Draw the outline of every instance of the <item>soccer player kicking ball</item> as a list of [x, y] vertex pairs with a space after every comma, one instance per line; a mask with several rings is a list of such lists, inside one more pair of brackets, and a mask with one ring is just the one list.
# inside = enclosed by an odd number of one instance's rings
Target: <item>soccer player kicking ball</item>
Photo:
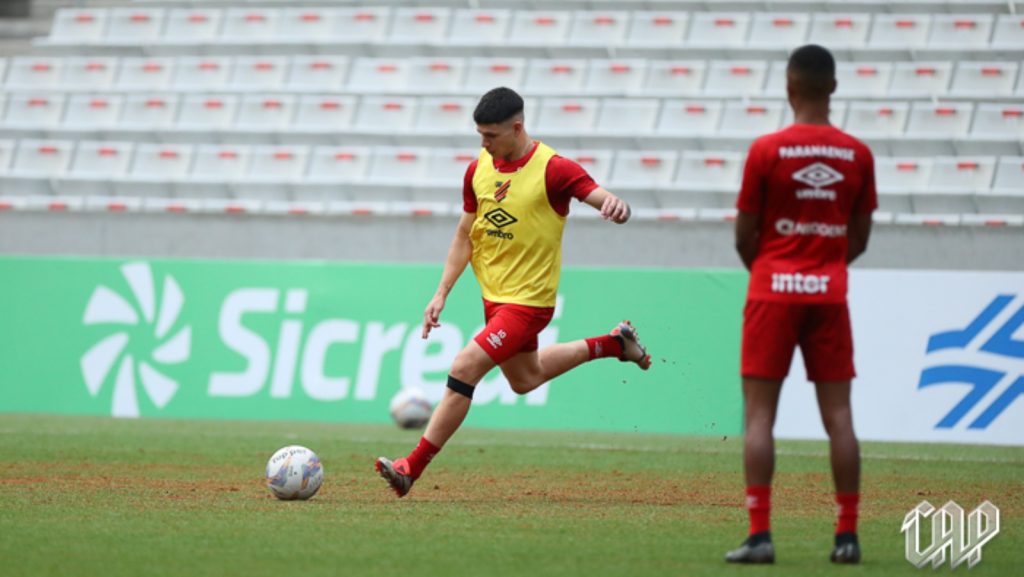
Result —
[[473, 114], [482, 142], [479, 157], [469, 165], [464, 179], [463, 196], [464, 210], [452, 241], [437, 292], [425, 308], [422, 338], [427, 338], [432, 328], [436, 328], [450, 290], [470, 262], [482, 291], [486, 326], [456, 357], [451, 368], [444, 397], [437, 406], [418, 446], [406, 457], [392, 461], [381, 456], [375, 468], [400, 498], [407, 494], [424, 469], [457, 430], [468, 413], [476, 385], [494, 366], [499, 365], [514, 392], [525, 395], [548, 381], [588, 361], [608, 357], [635, 363], [647, 371], [651, 360], [629, 321], [620, 322], [609, 334], [568, 343], [555, 344], [538, 351], [538, 335], [552, 319], [560, 273], [562, 234], [572, 197], [599, 209], [603, 218], [618, 224], [626, 223], [632, 213], [628, 204], [595, 183], [579, 164], [562, 157], [546, 145], [530, 138], [524, 128], [523, 98], [509, 88], [496, 88], [483, 95]]
[[851, 378], [855, 377], [851, 328], [847, 304], [847, 265], [866, 250], [871, 224], [871, 214], [877, 205], [872, 154], [865, 144], [829, 124], [829, 97], [837, 87], [833, 56], [821, 46], [808, 45], [797, 49], [790, 57], [787, 70], [787, 94], [796, 119], [792, 126], [757, 139], [750, 148], [737, 205], [736, 247], [746, 267], [751, 271], [743, 324], [741, 369], [744, 404], [744, 462], [750, 533], [743, 545], [725, 555], [729, 563], [774, 563], [774, 551], [770, 530], [770, 497], [774, 463], [773, 427], [783, 380], [787, 375], [796, 345], [801, 348], [809, 381], [814, 381], [821, 417], [830, 440], [831, 464], [839, 508], [832, 562], [858, 563], [861, 555], [857, 535], [860, 471], [859, 447], [853, 428], [850, 403]]

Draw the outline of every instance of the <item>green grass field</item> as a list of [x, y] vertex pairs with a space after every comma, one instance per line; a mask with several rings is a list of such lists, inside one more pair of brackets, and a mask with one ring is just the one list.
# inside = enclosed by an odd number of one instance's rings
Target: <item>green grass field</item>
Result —
[[[859, 567], [834, 567], [828, 561], [834, 510], [824, 442], [780, 442], [772, 522], [777, 552], [776, 567], [727, 567], [721, 556], [742, 539], [747, 525], [742, 496], [740, 439], [466, 430], [460, 432], [405, 499], [397, 500], [372, 470], [375, 456], [405, 454], [419, 435], [387, 427], [290, 423], [139, 420], [0, 414], [0, 575], [248, 575], [393, 575], [397, 576], [582, 575], [916, 575], [922, 572], [905, 561], [900, 526], [905, 512], [925, 498], [937, 506], [951, 499], [969, 510], [987, 498], [1002, 510], [1002, 532], [988, 545], [972, 575], [1017, 575], [1024, 564], [1024, 448], [1006, 448], [865, 443], [861, 537], [865, 560]], [[265, 462], [273, 451], [286, 444], [304, 444], [316, 450], [324, 462], [325, 484], [318, 495], [306, 503], [273, 500], [261, 481]]]

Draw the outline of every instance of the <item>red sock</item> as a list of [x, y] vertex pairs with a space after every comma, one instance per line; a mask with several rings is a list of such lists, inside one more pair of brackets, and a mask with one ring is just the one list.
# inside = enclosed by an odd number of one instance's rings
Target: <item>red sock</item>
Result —
[[610, 357], [619, 358], [622, 354], [622, 344], [619, 339], [611, 335], [604, 335], [602, 336], [589, 338], [585, 339], [589, 353], [589, 360]]
[[410, 474], [414, 480], [419, 478], [426, 467], [438, 452], [442, 449], [434, 445], [423, 436], [417, 446], [409, 455], [407, 459], [410, 469]]
[[860, 495], [858, 491], [852, 493], [836, 493], [836, 500], [838, 507], [838, 519], [836, 529], [836, 534], [845, 533], [857, 533], [858, 512]]
[[770, 530], [770, 512], [771, 490], [770, 484], [762, 486], [748, 486], [746, 490], [746, 505], [750, 519], [750, 535], [752, 535]]

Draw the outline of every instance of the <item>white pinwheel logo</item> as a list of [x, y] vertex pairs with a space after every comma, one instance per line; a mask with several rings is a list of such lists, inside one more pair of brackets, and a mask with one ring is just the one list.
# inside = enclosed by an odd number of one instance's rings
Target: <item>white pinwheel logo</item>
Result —
[[[137, 309], [118, 293], [103, 285], [96, 287], [89, 300], [83, 319], [84, 325], [120, 325], [126, 328], [102, 339], [84, 354], [80, 362], [85, 383], [91, 395], [96, 396], [117, 364], [111, 415], [118, 417], [138, 417], [140, 413], [136, 389], [136, 373], [149, 398], [156, 407], [163, 409], [178, 390], [178, 383], [155, 368], [153, 364], [176, 364], [188, 360], [191, 348], [191, 326], [185, 326], [169, 337], [184, 303], [184, 296], [177, 282], [169, 275], [165, 276], [159, 307], [155, 295], [153, 274], [148, 263], [140, 262], [122, 265], [121, 271], [133, 294]], [[151, 353], [151, 359], [136, 359], [125, 351], [129, 343], [128, 327], [137, 326], [144, 322], [147, 327], [152, 326], [157, 345]]]

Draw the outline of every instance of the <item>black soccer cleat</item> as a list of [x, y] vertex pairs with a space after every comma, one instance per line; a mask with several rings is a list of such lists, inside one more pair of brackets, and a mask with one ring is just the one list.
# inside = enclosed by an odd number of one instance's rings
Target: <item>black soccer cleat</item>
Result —
[[749, 536], [738, 548], [728, 552], [725, 556], [725, 560], [730, 563], [751, 564], [773, 564], [775, 560], [775, 554], [769, 530]]
[[856, 533], [848, 532], [835, 535], [835, 546], [830, 555], [830, 561], [837, 564], [859, 564], [861, 557], [861, 553], [858, 540]]
[[409, 473], [409, 469], [406, 459], [398, 459], [393, 462], [385, 457], [381, 457], [376, 460], [375, 467], [376, 471], [387, 481], [389, 485], [399, 498], [404, 497], [409, 491], [414, 483], [414, 479]]

